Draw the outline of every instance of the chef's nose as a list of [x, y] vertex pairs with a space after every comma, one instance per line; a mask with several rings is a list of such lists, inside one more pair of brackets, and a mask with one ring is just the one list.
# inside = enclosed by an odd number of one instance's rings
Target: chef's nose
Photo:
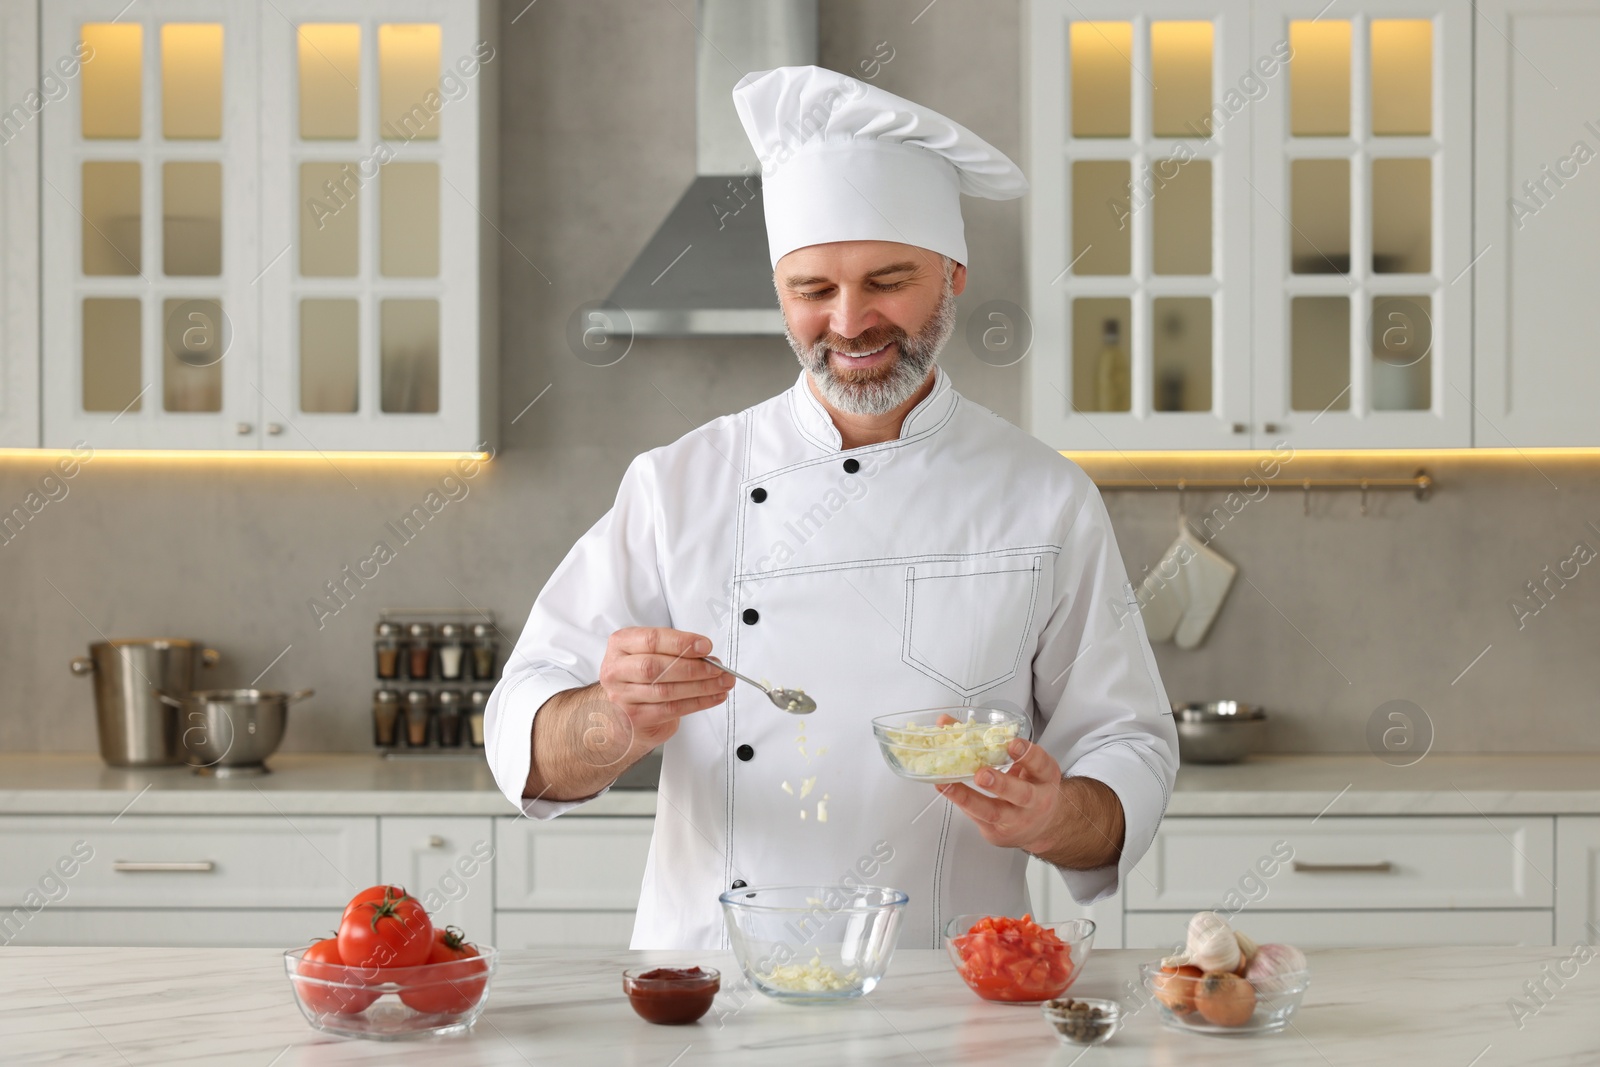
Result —
[[874, 326], [881, 324], [883, 318], [876, 309], [873, 296], [860, 290], [843, 287], [831, 310], [828, 326], [833, 333], [842, 338], [853, 339]]

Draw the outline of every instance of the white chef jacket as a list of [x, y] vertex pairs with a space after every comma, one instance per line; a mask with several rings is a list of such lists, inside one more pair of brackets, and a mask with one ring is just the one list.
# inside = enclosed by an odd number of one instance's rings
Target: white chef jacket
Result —
[[658, 807], [631, 947], [727, 949], [718, 894], [737, 884], [849, 883], [893, 886], [909, 894], [900, 944], [939, 948], [944, 922], [961, 913], [1020, 914], [1027, 906], [1025, 852], [989, 845], [973, 822], [928, 785], [899, 778], [884, 763], [868, 720], [893, 711], [966, 704], [1008, 707], [1030, 715], [1033, 735], [1069, 774], [1095, 777], [1116, 792], [1125, 813], [1125, 840], [1118, 866], [1061, 873], [1074, 898], [1085, 904], [1114, 892], [1148, 847], [1165, 810], [1178, 761], [1171, 711], [1101, 497], [1081, 468], [998, 416], [957, 394], [941, 368], [931, 394], [907, 415], [897, 439], [841, 452], [840, 433], [802, 375], [791, 390], [635, 458], [624, 476], [614, 506], [573, 547], [541, 592], [485, 710], [486, 754], [503, 793], [533, 819], [551, 819], [585, 802], [523, 799], [534, 714], [555, 693], [595, 683], [610, 633], [628, 626], [670, 627], [706, 635], [723, 661], [746, 674], [810, 693], [818, 711], [804, 718], [787, 715], [751, 686], [736, 684], [725, 703], [686, 717], [664, 748]]

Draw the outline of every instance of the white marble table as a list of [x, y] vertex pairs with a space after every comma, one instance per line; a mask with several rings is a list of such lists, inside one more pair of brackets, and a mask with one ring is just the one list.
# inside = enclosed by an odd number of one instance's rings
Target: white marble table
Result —
[[[942, 953], [927, 950], [898, 952], [886, 982], [869, 997], [840, 1007], [798, 1008], [724, 990], [717, 1005], [727, 1016], [686, 1027], [651, 1026], [634, 1016], [620, 990], [620, 971], [641, 962], [701, 962], [734, 973], [731, 959], [710, 954], [577, 951], [510, 953], [494, 982], [489, 1009], [470, 1035], [390, 1043], [334, 1038], [312, 1031], [295, 1009], [279, 955], [269, 950], [35, 949], [0, 949], [0, 1063], [73, 1065], [222, 1064], [283, 1067], [300, 1064], [601, 1065], [605, 1067], [693, 1067], [697, 1065], [973, 1064], [1040, 1065], [1252, 1065], [1491, 1067], [1600, 1064], [1600, 960], [1577, 966], [1518, 1029], [1507, 1003], [1572, 952], [1547, 949], [1348, 949], [1312, 953], [1313, 983], [1291, 1030], [1256, 1038], [1213, 1038], [1164, 1030], [1153, 1004], [1137, 1012], [1110, 1044], [1087, 1052], [1060, 1047], [1034, 1008], [985, 1005], [960, 984]], [[1093, 952], [1074, 993], [1133, 1001], [1126, 988], [1145, 952]]]

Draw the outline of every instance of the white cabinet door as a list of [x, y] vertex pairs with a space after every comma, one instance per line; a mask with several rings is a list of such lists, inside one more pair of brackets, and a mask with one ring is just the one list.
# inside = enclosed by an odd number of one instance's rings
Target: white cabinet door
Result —
[[1557, 946], [1570, 946], [1580, 943], [1593, 945], [1600, 936], [1600, 816], [1563, 816], [1556, 819], [1556, 861], [1557, 881], [1555, 921]]
[[626, 949], [630, 942], [635, 917], [633, 911], [501, 911], [496, 916], [497, 946], [500, 951], [551, 948], [593, 948]]
[[399, 885], [423, 902], [437, 928], [452, 924], [462, 929], [470, 941], [495, 944], [493, 925], [493, 820], [488, 817], [383, 817], [379, 818], [379, 860], [380, 882]]
[[66, 448], [81, 440], [96, 448], [245, 449], [259, 447], [259, 248], [256, 36], [259, 5], [228, 0], [149, 0], [131, 7], [122, 0], [57, 0], [41, 5], [40, 52], [51, 61], [83, 51], [87, 57], [72, 96], [42, 112], [43, 444]]
[[305, 910], [251, 908], [244, 910], [212, 909], [90, 909], [47, 906], [35, 912], [15, 908], [9, 915], [0, 914], [0, 945], [123, 947], [248, 947], [284, 950], [305, 945], [337, 929], [343, 906]]
[[1600, 361], [1594, 356], [1594, 279], [1600, 275], [1600, 72], [1600, 11], [1590, 0], [1479, 0], [1476, 77], [1476, 240], [1482, 255], [1475, 268], [1478, 415], [1475, 442], [1480, 447], [1590, 446], [1600, 444], [1595, 412], [1600, 402]]
[[1253, 76], [1248, 0], [1156, 0], [1133, 8], [1110, 0], [1034, 0], [1027, 12], [1027, 134], [1034, 191], [1027, 202], [1029, 312], [1035, 333], [1027, 365], [1028, 429], [1054, 448], [1072, 450], [1173, 448], [1228, 449], [1250, 446], [1250, 120], [1240, 95], [1240, 78]]
[[1097, 948], [1123, 948], [1122, 892], [1089, 905], [1079, 905], [1074, 901], [1059, 872], [1050, 865], [1036, 858], [1030, 858], [1027, 869], [1028, 889], [1034, 916], [1040, 922], [1059, 922], [1079, 918], [1089, 919], [1096, 924], [1093, 946]]
[[488, 436], [482, 412], [493, 408], [493, 325], [483, 300], [494, 274], [479, 275], [500, 249], [481, 237], [494, 208], [484, 125], [493, 121], [493, 88], [504, 60], [495, 58], [493, 5], [432, 0], [273, 0], [261, 37], [263, 194], [259, 207], [265, 255], [259, 284], [263, 302], [263, 419], [280, 430], [264, 439], [269, 449], [478, 451]]
[[1471, 246], [1471, 114], [1473, 5], [1467, 0], [1391, 0], [1373, 7], [1340, 0], [1256, 0], [1253, 55], [1271, 54], [1286, 42], [1294, 54], [1286, 70], [1251, 106], [1255, 157], [1251, 210], [1256, 278], [1253, 324], [1255, 412], [1258, 446], [1282, 441], [1295, 448], [1464, 447], [1472, 444], [1471, 288], [1465, 277], [1477, 250]]
[[[74, 55], [48, 57], [49, 69], [40, 71], [37, 50], [37, 5], [30, 3], [0, 3], [0, 93], [7, 110], [0, 117], [0, 448], [39, 446], [38, 183], [37, 176], [41, 116], [46, 107], [62, 108], [61, 87], [75, 85], [81, 65]], [[48, 84], [41, 85], [41, 75], [48, 76]]]
[[[1341, 947], [1437, 945], [1506, 945], [1547, 946], [1551, 944], [1551, 910], [1324, 911], [1258, 911], [1251, 909], [1232, 917], [1232, 925], [1260, 943], [1288, 943], [1304, 949]], [[1126, 918], [1127, 947], [1168, 951], [1183, 943], [1190, 913], [1129, 912]]]
[[556, 820], [541, 822], [523, 818], [496, 818], [496, 897], [499, 909], [557, 910], [612, 910], [632, 913], [637, 907], [652, 834], [653, 818], [587, 817], [569, 815]]

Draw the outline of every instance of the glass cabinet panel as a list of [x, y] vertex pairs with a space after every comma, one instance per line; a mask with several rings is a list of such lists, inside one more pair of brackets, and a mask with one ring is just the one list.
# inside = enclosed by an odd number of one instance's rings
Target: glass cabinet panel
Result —
[[1350, 132], [1351, 101], [1351, 23], [1339, 20], [1295, 20], [1290, 23], [1291, 60], [1288, 65], [1290, 73], [1290, 133], [1295, 136], [1348, 136]]
[[1070, 28], [1071, 135], [1078, 138], [1101, 137], [1127, 137], [1131, 135], [1132, 24], [1127, 22], [1073, 22]]
[[88, 276], [135, 276], [141, 274], [141, 165], [136, 162], [85, 162], [82, 166], [82, 271]]
[[380, 268], [383, 275], [393, 277], [437, 277], [439, 270], [440, 237], [439, 164], [430, 163], [388, 163], [380, 171]]
[[1340, 296], [1299, 296], [1291, 301], [1290, 348], [1291, 409], [1298, 411], [1350, 410], [1350, 299]]
[[300, 274], [307, 277], [350, 277], [358, 274], [360, 259], [359, 200], [362, 190], [355, 164], [336, 162], [305, 162], [300, 165]]
[[380, 91], [380, 132], [384, 138], [392, 140], [437, 139], [439, 135], [441, 26], [434, 24], [384, 24], [378, 28]]
[[1298, 274], [1349, 274], [1351, 259], [1351, 215], [1350, 162], [1345, 159], [1296, 159], [1290, 163], [1291, 271]]
[[1152, 301], [1152, 411], [1209, 411], [1212, 407], [1212, 300], [1207, 297], [1166, 297]]
[[1081, 298], [1073, 300], [1072, 342], [1072, 405], [1075, 410], [1085, 412], [1128, 412], [1131, 408], [1131, 384], [1130, 346], [1131, 300], [1125, 297]]
[[222, 135], [223, 79], [223, 27], [218, 24], [167, 23], [161, 27], [162, 125], [166, 139], [219, 139]]
[[81, 43], [92, 52], [92, 60], [81, 64], [81, 134], [84, 139], [137, 139], [141, 136], [143, 27], [137, 22], [84, 24], [81, 28]]
[[381, 302], [380, 341], [380, 376], [381, 410], [386, 413], [436, 413], [439, 409], [439, 359], [440, 343], [439, 302], [431, 299], [386, 299]]
[[361, 26], [352, 24], [302, 24], [298, 28], [299, 104], [299, 136], [307, 140], [332, 140], [355, 139], [360, 131], [359, 99]]
[[1432, 329], [1430, 296], [1375, 296], [1372, 301], [1370, 344], [1373, 358], [1370, 369], [1373, 410], [1427, 410], [1431, 405], [1431, 365]]
[[1432, 132], [1433, 23], [1426, 19], [1376, 19], [1370, 27], [1371, 66], [1371, 125], [1373, 134], [1378, 136], [1401, 135], [1427, 136]]
[[1153, 273], [1161, 275], [1209, 275], [1212, 268], [1212, 164], [1210, 160], [1194, 159], [1185, 163], [1177, 159], [1155, 161], [1152, 166]]
[[212, 162], [168, 162], [163, 165], [163, 272], [169, 276], [219, 276], [222, 270], [222, 164]]
[[1207, 21], [1153, 22], [1150, 28], [1152, 82], [1152, 133], [1158, 137], [1206, 138], [1211, 136], [1213, 24]]
[[138, 298], [86, 298], [82, 305], [82, 406], [86, 412], [117, 412], [141, 410], [141, 304]]
[[304, 413], [352, 413], [358, 410], [359, 388], [359, 302], [354, 299], [314, 299], [302, 299], [300, 307], [299, 354], [299, 406]]
[[1131, 228], [1127, 223], [1131, 207], [1129, 196], [1131, 167], [1127, 161], [1076, 161], [1072, 167], [1072, 252], [1075, 265], [1072, 270], [1078, 275], [1127, 275], [1131, 269]]
[[1427, 273], [1431, 270], [1432, 214], [1432, 168], [1430, 159], [1377, 159], [1372, 163], [1372, 268], [1375, 273]]
[[222, 308], [218, 301], [204, 299], [167, 298], [163, 310], [163, 409], [170, 412], [218, 412], [222, 410], [222, 361], [226, 340]]

